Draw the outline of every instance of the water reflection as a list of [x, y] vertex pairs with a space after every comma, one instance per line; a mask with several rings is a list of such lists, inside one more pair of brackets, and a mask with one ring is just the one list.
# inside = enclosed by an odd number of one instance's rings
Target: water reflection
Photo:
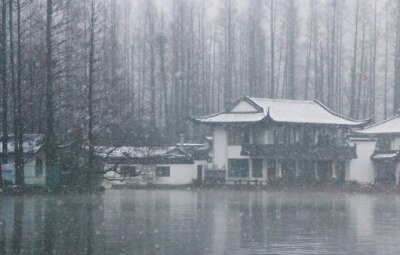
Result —
[[0, 198], [0, 254], [295, 254], [400, 254], [400, 197], [393, 195], [364, 195], [280, 192], [280, 193], [241, 191], [109, 191], [104, 194], [76, 196], [69, 195], [55, 196], [17, 197]]
[[21, 251], [22, 231], [23, 222], [24, 204], [22, 200], [17, 198], [14, 202], [14, 209], [13, 213], [14, 215], [13, 223], [12, 244], [12, 250], [13, 254], [18, 255], [19, 255]]

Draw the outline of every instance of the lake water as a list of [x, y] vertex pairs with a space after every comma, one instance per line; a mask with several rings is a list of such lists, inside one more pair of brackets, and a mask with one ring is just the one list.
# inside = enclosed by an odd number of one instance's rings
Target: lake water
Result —
[[383, 195], [310, 193], [251, 191], [239, 191], [131, 190], [111, 190], [102, 194], [90, 195], [72, 195], [13, 197], [0, 198], [0, 254], [175, 254], [339, 254], [400, 254], [400, 195]]

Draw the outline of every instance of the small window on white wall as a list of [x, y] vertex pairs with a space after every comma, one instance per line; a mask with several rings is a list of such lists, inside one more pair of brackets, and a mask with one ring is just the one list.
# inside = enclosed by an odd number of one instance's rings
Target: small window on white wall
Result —
[[136, 166], [124, 165], [125, 166], [121, 166], [120, 171], [121, 174], [128, 177], [132, 177], [137, 176], [136, 170]]
[[170, 177], [170, 167], [166, 166], [159, 166], [161, 167], [156, 167], [156, 177]]

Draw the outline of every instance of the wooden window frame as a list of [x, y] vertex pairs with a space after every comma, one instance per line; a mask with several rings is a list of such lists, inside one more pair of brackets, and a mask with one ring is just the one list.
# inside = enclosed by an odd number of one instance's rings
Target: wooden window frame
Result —
[[248, 178], [250, 174], [250, 172], [249, 159], [228, 159], [228, 167], [229, 165], [228, 175], [229, 177], [238, 178]]

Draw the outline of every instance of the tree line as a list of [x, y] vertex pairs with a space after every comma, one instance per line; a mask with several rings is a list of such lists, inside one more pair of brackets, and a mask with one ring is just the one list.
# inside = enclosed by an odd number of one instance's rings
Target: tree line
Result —
[[23, 153], [22, 146], [24, 133], [40, 133], [46, 136], [45, 150], [48, 166], [60, 164], [71, 170], [72, 175], [79, 169], [94, 169], [94, 145], [124, 145], [165, 144], [175, 142], [182, 133], [192, 140], [200, 140], [207, 130], [191, 124], [190, 116], [211, 114], [228, 108], [238, 97], [245, 96], [296, 99], [317, 99], [341, 114], [357, 119], [375, 116], [376, 121], [395, 115], [400, 105], [400, 1], [354, 0], [218, 0], [171, 0], [167, 1], [145, 0], [1, 0], [0, 59], [3, 163], [9, 162], [7, 137], [12, 134], [15, 138], [15, 161], [18, 183], [23, 179]]

